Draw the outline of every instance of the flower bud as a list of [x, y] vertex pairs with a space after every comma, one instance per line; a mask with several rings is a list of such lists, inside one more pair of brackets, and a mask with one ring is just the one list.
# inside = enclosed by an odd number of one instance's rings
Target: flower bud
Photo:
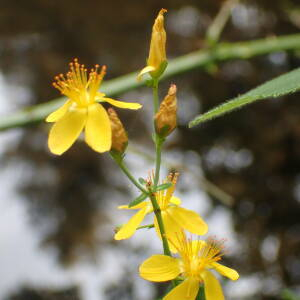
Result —
[[164, 13], [168, 11], [165, 9], [161, 9], [155, 21], [152, 29], [152, 33], [150, 46], [149, 55], [147, 61], [147, 66], [139, 73], [138, 77], [139, 81], [143, 75], [150, 72], [150, 74], [153, 78], [157, 78], [161, 76], [165, 69], [167, 65], [166, 52], [166, 33], [164, 27]]
[[124, 153], [128, 144], [128, 137], [126, 132], [117, 114], [113, 108], [109, 108], [108, 110], [108, 114], [111, 122], [112, 134], [112, 143], [111, 150], [114, 150], [122, 154]]
[[159, 111], [156, 113], [155, 118], [155, 123], [156, 131], [160, 136], [165, 137], [167, 136], [176, 128], [177, 124], [177, 102], [176, 95], [177, 89], [175, 84], [172, 84], [170, 87], [167, 95], [161, 103], [160, 106]]

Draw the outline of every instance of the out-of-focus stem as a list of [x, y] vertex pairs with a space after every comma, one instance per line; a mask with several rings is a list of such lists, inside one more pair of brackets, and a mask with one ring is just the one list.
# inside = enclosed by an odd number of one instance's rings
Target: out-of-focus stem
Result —
[[[295, 34], [279, 37], [271, 37], [263, 39], [243, 42], [231, 43], [218, 43], [212, 53], [210, 49], [199, 50], [177, 58], [168, 62], [168, 67], [161, 78], [161, 80], [199, 68], [205, 68], [208, 64], [217, 63], [224, 61], [236, 59], [248, 59], [255, 56], [267, 54], [280, 51], [295, 50], [300, 49], [300, 34]], [[25, 108], [25, 109], [9, 114], [0, 116], [0, 131], [12, 128], [28, 126], [29, 125], [40, 122], [49, 114], [62, 105], [66, 98], [61, 97], [45, 103]], [[141, 86], [145, 85], [144, 81], [136, 82], [137, 71], [129, 74], [107, 81], [102, 84], [101, 91], [111, 97], [134, 89]]]
[[215, 18], [214, 19], [212, 23], [209, 27], [206, 33], [206, 40], [207, 44], [211, 47], [215, 46], [218, 42], [220, 38], [221, 34], [225, 27], [230, 17], [232, 9], [236, 6], [239, 1], [240, 0], [228, 0], [223, 3], [223, 4], [219, 12]]

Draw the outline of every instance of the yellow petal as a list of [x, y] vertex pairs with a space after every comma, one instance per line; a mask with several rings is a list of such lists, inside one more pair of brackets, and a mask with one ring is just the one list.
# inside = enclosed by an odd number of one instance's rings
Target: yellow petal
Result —
[[130, 238], [135, 232], [137, 228], [140, 224], [144, 218], [147, 213], [147, 207], [145, 207], [138, 211], [127, 223], [123, 225], [119, 231], [114, 235], [115, 240], [120, 240]]
[[128, 102], [118, 101], [110, 98], [104, 97], [103, 96], [102, 100], [111, 104], [117, 107], [122, 108], [136, 110], [141, 108], [142, 106], [142, 105], [138, 103]]
[[55, 154], [60, 155], [70, 148], [80, 134], [86, 122], [87, 116], [87, 109], [73, 109], [66, 112], [64, 116], [57, 121], [52, 127], [49, 134], [48, 145], [51, 152]]
[[239, 276], [238, 272], [233, 269], [230, 268], [215, 262], [211, 264], [215, 270], [219, 272], [222, 275], [227, 277], [232, 280], [236, 280], [240, 277]]
[[141, 277], [147, 280], [157, 282], [161, 282], [171, 280], [177, 277], [180, 272], [179, 263], [178, 259], [163, 255], [153, 255], [142, 263], [139, 268], [139, 272]]
[[142, 202], [134, 206], [130, 207], [128, 205], [124, 205], [118, 206], [118, 209], [122, 209], [131, 210], [140, 209], [148, 205], [150, 203], [146, 202]]
[[225, 300], [224, 297], [222, 290], [222, 288], [219, 282], [214, 275], [210, 272], [206, 270], [202, 272], [201, 277], [202, 277], [204, 281], [205, 299], [208, 300]]
[[141, 70], [137, 77], [138, 82], [139, 81], [141, 80], [143, 75], [150, 72], [155, 70], [155, 67], [151, 66], [147, 66]]
[[171, 203], [178, 206], [179, 204], [180, 206], [181, 202], [180, 198], [173, 196], [172, 196], [170, 200], [170, 204]]
[[88, 113], [86, 125], [85, 130], [85, 141], [93, 150], [101, 153], [110, 150], [112, 141], [111, 132], [111, 125], [110, 120], [106, 111], [100, 104], [96, 103], [88, 106]]
[[181, 207], [175, 206], [169, 206], [167, 210], [176, 223], [177, 223], [183, 228], [194, 234], [202, 235], [206, 234], [208, 230], [208, 226], [196, 212]]
[[206, 242], [202, 240], [193, 240], [190, 242], [188, 243], [191, 243], [192, 249], [193, 254], [197, 256], [198, 254], [199, 256], [199, 252], [206, 244]]
[[[171, 218], [167, 211], [162, 211], [161, 213], [164, 225], [165, 232], [169, 242], [168, 242], [170, 250], [174, 253], [177, 253], [176, 244], [174, 247], [174, 241], [175, 243], [178, 239], [178, 234], [180, 234], [182, 230], [178, 223], [174, 221], [172, 217]], [[161, 236], [158, 224], [156, 217], [155, 216], [154, 223], [155, 229], [159, 237], [160, 239], [161, 237]], [[172, 242], [169, 241], [171, 240]]]
[[188, 278], [185, 280], [164, 297], [163, 300], [195, 300], [199, 290], [199, 281], [193, 278]]
[[59, 108], [53, 112], [46, 118], [46, 122], [55, 122], [59, 120], [60, 118], [64, 116], [71, 104], [71, 102], [72, 101], [68, 100]]

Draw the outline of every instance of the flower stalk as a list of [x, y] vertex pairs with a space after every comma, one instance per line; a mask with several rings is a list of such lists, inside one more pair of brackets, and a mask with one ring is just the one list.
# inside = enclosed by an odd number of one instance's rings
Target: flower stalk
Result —
[[[150, 200], [153, 207], [154, 213], [156, 217], [162, 241], [164, 253], [165, 255], [172, 256], [169, 246], [168, 241], [165, 234], [165, 229], [161, 213], [161, 210], [154, 193], [150, 193]], [[156, 152], [155, 159], [155, 173], [153, 183], [153, 187], [155, 191], [158, 184], [160, 175], [161, 159], [161, 152], [164, 139], [159, 136], [156, 132], [155, 127], [155, 120], [153, 121], [154, 127], [154, 139]], [[153, 106], [154, 116], [158, 111], [159, 107], [158, 90], [158, 86], [159, 80], [154, 78], [153, 83]]]
[[112, 158], [123, 172], [127, 177], [139, 190], [145, 194], [148, 194], [148, 191], [140, 184], [138, 182], [131, 173], [125, 164], [123, 159], [123, 155], [120, 155], [119, 153], [112, 151], [110, 151], [110, 154]]

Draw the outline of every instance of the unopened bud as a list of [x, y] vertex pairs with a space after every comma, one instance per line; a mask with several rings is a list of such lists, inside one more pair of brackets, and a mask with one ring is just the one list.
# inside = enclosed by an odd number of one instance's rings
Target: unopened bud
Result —
[[116, 151], [120, 153], [124, 153], [128, 144], [128, 137], [126, 132], [117, 114], [113, 108], [109, 108], [108, 110], [108, 114], [111, 122], [112, 134], [112, 144], [111, 149]]
[[144, 74], [149, 73], [154, 78], [159, 78], [167, 67], [166, 50], [166, 32], [164, 28], [164, 13], [168, 11], [165, 9], [161, 9], [156, 18], [152, 29], [152, 33], [150, 45], [149, 55], [147, 61], [147, 66], [141, 70], [138, 76], [139, 81]]
[[163, 14], [168, 10], [165, 9], [161, 9], [154, 23], [152, 31], [152, 35], [151, 39], [149, 55], [147, 63], [149, 66], [153, 66], [155, 69], [155, 71], [159, 69], [162, 63], [166, 62], [166, 51], [165, 47], [166, 43], [166, 33], [164, 27], [164, 18]]
[[172, 84], [170, 87], [167, 95], [161, 103], [160, 106], [159, 110], [155, 116], [155, 123], [156, 131], [160, 136], [165, 137], [167, 136], [176, 128], [177, 124], [177, 102], [176, 95], [177, 89], [175, 84]]

